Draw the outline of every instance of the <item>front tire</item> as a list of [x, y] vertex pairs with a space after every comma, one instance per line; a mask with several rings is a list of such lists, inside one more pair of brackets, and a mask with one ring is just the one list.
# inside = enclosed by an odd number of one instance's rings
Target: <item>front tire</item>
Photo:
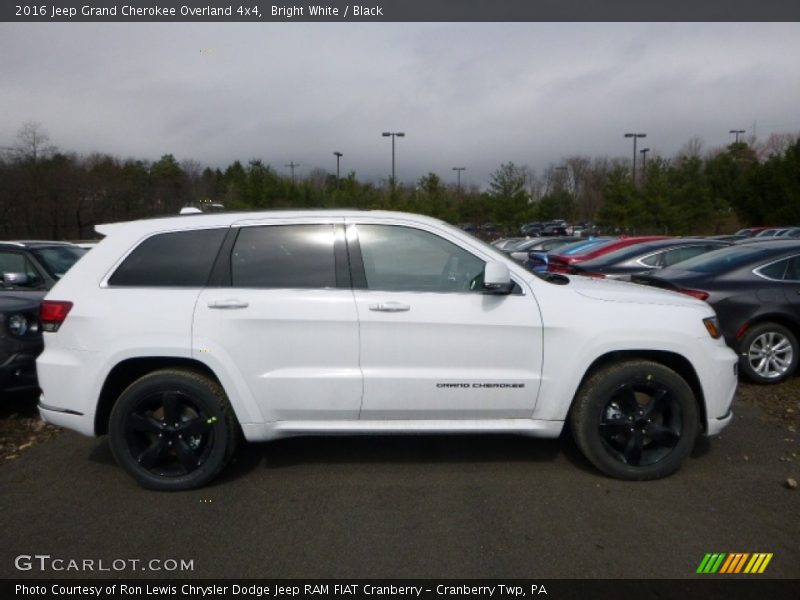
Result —
[[785, 380], [796, 370], [800, 353], [796, 336], [787, 328], [776, 323], [766, 322], [755, 326], [748, 330], [739, 345], [740, 369], [747, 379], [755, 383], [767, 384], [778, 383]]
[[218, 383], [197, 372], [181, 369], [166, 369], [153, 372], [135, 381], [122, 393], [112, 409], [109, 424], [110, 447], [116, 460], [141, 486], [150, 489], [168, 491], [186, 490], [202, 486], [219, 474], [235, 451], [239, 434], [238, 425], [227, 398]]
[[623, 480], [648, 480], [662, 478], [675, 472], [690, 454], [699, 430], [698, 408], [694, 393], [685, 380], [674, 371], [658, 363], [644, 360], [629, 360], [604, 367], [592, 374], [581, 386], [571, 409], [570, 424], [577, 444], [587, 459], [606, 475]]

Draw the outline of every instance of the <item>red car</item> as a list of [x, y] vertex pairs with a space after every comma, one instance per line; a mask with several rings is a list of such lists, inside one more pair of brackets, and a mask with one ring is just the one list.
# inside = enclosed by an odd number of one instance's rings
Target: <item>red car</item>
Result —
[[669, 236], [632, 236], [628, 237], [623, 237], [611, 240], [604, 244], [591, 247], [586, 253], [569, 255], [550, 254], [548, 262], [548, 271], [559, 273], [568, 273], [570, 265], [581, 262], [593, 259], [616, 250], [644, 242], [662, 239], [666, 239]]

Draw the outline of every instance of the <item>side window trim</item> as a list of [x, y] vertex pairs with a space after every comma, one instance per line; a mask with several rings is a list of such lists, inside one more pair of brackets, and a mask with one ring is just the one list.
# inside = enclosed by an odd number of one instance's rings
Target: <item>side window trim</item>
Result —
[[352, 286], [353, 289], [368, 290], [365, 268], [358, 235], [356, 223], [348, 223], [346, 226], [346, 241]]
[[227, 232], [213, 265], [209, 278], [206, 284], [206, 288], [231, 287], [232, 283], [231, 262], [231, 254], [241, 229], [239, 226], [231, 226]]

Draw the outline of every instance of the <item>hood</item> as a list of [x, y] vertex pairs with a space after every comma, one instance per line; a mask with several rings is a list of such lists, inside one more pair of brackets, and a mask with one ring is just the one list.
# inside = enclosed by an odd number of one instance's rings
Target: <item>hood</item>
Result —
[[707, 303], [687, 295], [679, 293], [627, 282], [609, 279], [596, 279], [583, 276], [570, 276], [570, 288], [580, 295], [597, 300], [615, 302], [642, 304], [696, 307], [710, 307]]

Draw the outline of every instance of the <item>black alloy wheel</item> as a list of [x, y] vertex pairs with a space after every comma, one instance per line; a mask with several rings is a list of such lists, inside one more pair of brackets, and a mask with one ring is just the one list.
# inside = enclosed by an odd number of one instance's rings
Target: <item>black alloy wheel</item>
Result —
[[664, 477], [676, 471], [690, 454], [700, 428], [697, 401], [691, 388], [679, 374], [664, 365], [646, 360], [627, 360], [608, 365], [592, 373], [582, 385], [573, 403], [570, 415], [570, 423], [576, 442], [586, 457], [600, 470], [611, 477], [629, 480], [646, 480]]
[[239, 435], [239, 428], [227, 398], [218, 383], [199, 373], [174, 369], [153, 372], [133, 382], [122, 394], [112, 409], [109, 426], [111, 448], [117, 462], [131, 474], [142, 487], [161, 490], [181, 490], [199, 487], [214, 478], [224, 467], [234, 452]]

